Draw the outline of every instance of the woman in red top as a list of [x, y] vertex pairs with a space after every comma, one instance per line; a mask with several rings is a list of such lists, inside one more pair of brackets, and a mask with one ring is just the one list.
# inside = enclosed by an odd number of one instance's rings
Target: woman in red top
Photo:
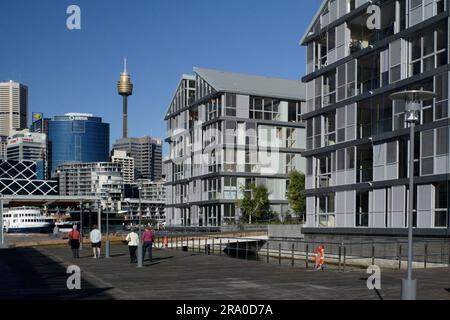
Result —
[[69, 232], [69, 244], [71, 248], [73, 257], [75, 259], [79, 259], [79, 255], [80, 239], [80, 233], [77, 229], [77, 225], [74, 225], [72, 231]]
[[150, 262], [151, 260], [152, 262], [152, 248], [155, 237], [154, 233], [151, 227], [147, 227], [146, 226], [145, 231], [142, 235], [143, 247], [143, 261], [145, 258], [146, 252], [148, 252]]

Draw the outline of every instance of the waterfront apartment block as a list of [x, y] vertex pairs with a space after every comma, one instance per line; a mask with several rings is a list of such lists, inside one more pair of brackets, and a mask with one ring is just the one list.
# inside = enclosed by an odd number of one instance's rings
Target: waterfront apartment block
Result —
[[306, 138], [304, 125], [301, 120], [302, 109], [305, 104], [305, 89], [300, 81], [296, 81], [240, 74], [199, 68], [194, 68], [194, 74], [182, 76], [165, 118], [167, 125], [167, 142], [170, 146], [169, 158], [165, 161], [167, 185], [166, 217], [168, 225], [177, 226], [218, 226], [237, 223], [242, 215], [236, 205], [237, 200], [242, 197], [243, 192], [249, 192], [251, 184], [264, 185], [268, 188], [271, 210], [279, 214], [286, 213], [289, 209], [286, 193], [289, 172], [295, 169], [304, 171], [305, 164], [300, 154], [304, 150]]
[[117, 163], [121, 164], [123, 180], [124, 184], [130, 184], [134, 183], [135, 179], [134, 173], [134, 158], [130, 157], [127, 152], [128, 151], [118, 150], [113, 150], [113, 154], [111, 158], [111, 162], [113, 163]]
[[66, 163], [59, 166], [56, 171], [56, 176], [59, 181], [59, 191], [61, 196], [93, 196], [98, 197], [103, 208], [109, 210], [121, 210], [120, 204], [123, 197], [123, 181], [121, 169], [121, 164], [106, 162], [99, 162], [97, 163]]
[[[414, 226], [430, 235], [447, 234], [449, 226], [449, 182], [450, 178], [448, 82], [449, 72], [448, 54], [449, 44], [448, 32], [449, 28], [448, 0], [388, 0], [384, 1], [348, 0], [327, 0], [322, 3], [301, 41], [307, 50], [307, 73], [303, 80], [307, 86], [307, 107], [302, 115], [307, 127], [306, 151], [302, 154], [306, 159], [307, 227], [304, 231], [334, 234], [341, 232], [368, 234], [403, 234], [408, 224], [408, 196], [414, 195]], [[409, 130], [404, 118], [405, 102], [391, 102], [390, 94], [405, 90], [424, 90], [436, 92], [436, 98], [423, 102], [420, 125], [416, 127], [414, 163], [415, 188], [409, 191]]]

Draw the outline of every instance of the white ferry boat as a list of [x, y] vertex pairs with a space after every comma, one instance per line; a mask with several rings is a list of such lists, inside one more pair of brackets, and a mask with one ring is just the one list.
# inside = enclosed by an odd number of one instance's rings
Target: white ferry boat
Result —
[[19, 207], [15, 208], [11, 208], [3, 213], [3, 222], [4, 230], [8, 233], [39, 233], [49, 231], [50, 223], [42, 213], [40, 209], [35, 207]]

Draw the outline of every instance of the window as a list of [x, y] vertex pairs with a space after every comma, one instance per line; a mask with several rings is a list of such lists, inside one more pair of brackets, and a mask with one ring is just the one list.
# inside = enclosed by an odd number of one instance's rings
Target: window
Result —
[[449, 152], [449, 127], [446, 127], [442, 128], [436, 129], [436, 156], [443, 155], [447, 155]]
[[225, 177], [224, 180], [224, 199], [233, 200], [237, 198], [237, 190], [238, 192], [237, 185], [237, 178], [233, 177]]
[[345, 142], [345, 119], [346, 121], [345, 107], [340, 107], [342, 108], [338, 108], [336, 112], [337, 114], [337, 141], [340, 142]]
[[313, 174], [313, 157], [310, 157], [306, 159], [306, 175], [308, 176], [312, 176]]
[[358, 227], [368, 227], [369, 225], [369, 191], [365, 191], [363, 192], [358, 192], [356, 198], [356, 215], [355, 226]]
[[224, 222], [231, 223], [235, 222], [235, 204], [224, 204], [224, 214], [223, 219], [224, 217]]
[[335, 227], [335, 214], [334, 216], [335, 208], [335, 194], [329, 194], [327, 195], [322, 195], [316, 198], [317, 203], [316, 208], [318, 220], [319, 227]]
[[301, 107], [301, 102], [290, 101], [289, 103], [288, 101], [288, 121], [291, 122], [301, 122], [301, 116], [302, 112]]
[[447, 64], [447, 47], [448, 33], [446, 25], [440, 25], [434, 30], [428, 30], [418, 35], [410, 40], [411, 50], [411, 58], [410, 56], [411, 63], [409, 72], [411, 76], [432, 70], [443, 65]]
[[328, 32], [328, 52], [329, 52], [335, 49], [336, 45], [336, 36], [335, 27]]
[[237, 153], [235, 149], [227, 148], [224, 151], [225, 156], [224, 159], [224, 168], [225, 172], [236, 172], [237, 170], [237, 157], [236, 159]]
[[260, 98], [250, 97], [250, 118], [260, 120], [279, 120], [280, 115], [279, 110], [280, 101], [271, 99], [264, 98]]
[[344, 149], [342, 149], [337, 151], [337, 171], [345, 170], [345, 156], [346, 150]]
[[233, 145], [237, 143], [237, 122], [233, 121], [225, 121], [225, 144], [231, 144]]
[[446, 73], [448, 72], [435, 76], [435, 91], [437, 96], [435, 100], [435, 109], [434, 116], [435, 120], [443, 119], [448, 117], [448, 74]]
[[314, 118], [314, 149], [321, 148], [321, 116]]
[[395, 141], [387, 143], [386, 149], [386, 162], [388, 165], [397, 163], [397, 141]]
[[245, 171], [246, 172], [252, 173], [257, 171], [257, 165], [258, 161], [257, 160], [257, 153], [254, 151], [246, 150], [245, 156], [246, 160]]
[[256, 146], [257, 142], [257, 132], [256, 123], [248, 122], [246, 124], [246, 145], [252, 146]]
[[286, 164], [285, 173], [288, 174], [293, 171], [295, 170], [295, 154], [286, 154]]
[[323, 107], [336, 103], [336, 72], [334, 71], [323, 77]]
[[389, 52], [390, 58], [390, 83], [393, 83], [397, 81], [401, 80], [401, 56], [402, 38], [390, 43], [390, 48]]
[[206, 105], [207, 111], [207, 121], [213, 120], [221, 115], [221, 98], [211, 99]]
[[355, 148], [353, 147], [351, 147], [346, 149], [347, 158], [346, 159], [346, 168], [347, 170], [351, 170], [355, 168]]
[[433, 174], [434, 170], [434, 130], [429, 130], [421, 133], [421, 175], [428, 175]]
[[236, 115], [236, 94], [232, 94], [228, 93], [225, 96], [225, 116], [235, 117]]
[[434, 222], [434, 226], [437, 228], [446, 228], [448, 224], [448, 199], [449, 195], [448, 190], [448, 186], [447, 182], [443, 182], [434, 185], [435, 195], [435, 199]]
[[313, 119], [308, 119], [306, 122], [306, 137], [307, 135], [306, 144], [306, 150], [312, 150], [313, 148]]
[[338, 80], [337, 87], [338, 85], [337, 92], [337, 101], [341, 101], [347, 98], [350, 98], [356, 95], [356, 60], [352, 60], [344, 65], [339, 66], [337, 69], [337, 82]]
[[296, 129], [294, 128], [287, 128], [286, 131], [286, 148], [295, 148], [296, 144]]
[[323, 188], [330, 187], [331, 185], [332, 172], [334, 168], [333, 163], [333, 157], [331, 153], [329, 154], [323, 155], [317, 158], [318, 166], [318, 174], [316, 178], [316, 187], [319, 188]]
[[329, 146], [337, 144], [336, 143], [336, 112], [334, 111], [329, 113], [328, 113], [324, 116], [325, 122], [325, 146]]

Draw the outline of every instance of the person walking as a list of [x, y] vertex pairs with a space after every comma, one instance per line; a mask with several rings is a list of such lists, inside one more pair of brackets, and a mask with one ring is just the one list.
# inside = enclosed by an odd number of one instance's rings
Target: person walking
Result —
[[55, 224], [55, 226], [53, 230], [53, 236], [56, 240], [57, 238], [58, 240], [60, 231], [58, 225]]
[[146, 227], [144, 233], [142, 234], [143, 248], [143, 258], [145, 261], [145, 256], [148, 251], [148, 253], [150, 262], [152, 262], [152, 248], [155, 237], [154, 233], [151, 227], [147, 226], [149, 227]]
[[90, 239], [93, 251], [93, 255], [94, 259], [99, 259], [101, 256], [101, 242], [102, 236], [100, 230], [99, 230], [97, 225], [95, 225], [94, 224], [93, 229], [90, 233]]
[[73, 257], [75, 259], [79, 259], [80, 236], [80, 232], [78, 230], [77, 225], [73, 225], [72, 229], [69, 233], [68, 235], [69, 239], [69, 244], [71, 248]]
[[136, 251], [138, 247], [139, 241], [139, 237], [137, 233], [135, 231], [133, 227], [128, 234], [126, 238], [126, 240], [128, 243], [129, 252], [130, 256], [130, 263], [137, 263]]

